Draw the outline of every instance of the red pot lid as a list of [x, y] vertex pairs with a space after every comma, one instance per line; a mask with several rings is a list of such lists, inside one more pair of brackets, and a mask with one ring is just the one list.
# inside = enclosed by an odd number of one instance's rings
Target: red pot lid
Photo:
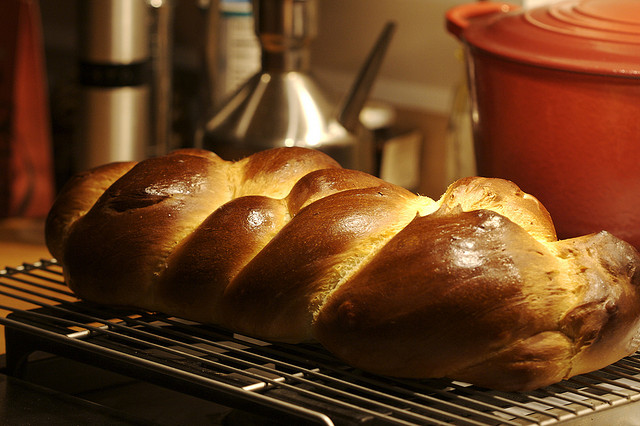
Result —
[[448, 29], [472, 47], [514, 60], [534, 65], [557, 69], [598, 74], [615, 75], [621, 77], [640, 78], [640, 0], [566, 0], [548, 6], [527, 10], [505, 3], [480, 2], [458, 6], [447, 13]]

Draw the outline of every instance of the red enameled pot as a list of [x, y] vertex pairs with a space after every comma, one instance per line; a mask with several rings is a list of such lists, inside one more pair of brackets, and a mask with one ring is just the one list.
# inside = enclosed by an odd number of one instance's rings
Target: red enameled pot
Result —
[[478, 174], [509, 179], [542, 201], [552, 215], [560, 239], [606, 230], [640, 248], [640, 0], [568, 0], [528, 11], [506, 3], [479, 2], [462, 5], [447, 11], [447, 29], [465, 44], [472, 106], [472, 117]]

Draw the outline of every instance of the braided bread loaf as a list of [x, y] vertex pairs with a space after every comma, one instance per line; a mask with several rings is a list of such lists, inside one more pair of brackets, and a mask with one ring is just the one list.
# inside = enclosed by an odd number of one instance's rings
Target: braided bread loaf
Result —
[[61, 191], [47, 219], [46, 238], [49, 249], [62, 265], [68, 285], [80, 298], [104, 304], [137, 307], [222, 326], [255, 337], [288, 342], [317, 341], [351, 365], [371, 372], [404, 377], [447, 377], [502, 390], [530, 390], [605, 366], [637, 350], [640, 321], [640, 257], [634, 248], [605, 232], [557, 242], [551, 219], [541, 203], [508, 181], [471, 177], [454, 183], [438, 201], [417, 195], [362, 172], [343, 169], [321, 152], [299, 148], [283, 148], [262, 152], [232, 164], [202, 150], [183, 150], [137, 163], [114, 163], [77, 175]]

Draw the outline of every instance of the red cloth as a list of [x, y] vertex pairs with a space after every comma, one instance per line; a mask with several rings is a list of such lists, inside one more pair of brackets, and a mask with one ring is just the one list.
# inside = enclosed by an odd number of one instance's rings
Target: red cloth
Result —
[[0, 86], [0, 217], [16, 216], [27, 217], [44, 217], [51, 205], [54, 195], [52, 144], [42, 29], [39, 5], [38, 0], [1, 0], [0, 5]]

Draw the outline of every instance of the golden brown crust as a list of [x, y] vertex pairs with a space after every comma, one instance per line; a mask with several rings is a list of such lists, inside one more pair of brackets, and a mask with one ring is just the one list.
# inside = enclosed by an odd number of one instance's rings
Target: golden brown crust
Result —
[[[290, 211], [296, 212], [307, 205], [338, 192], [354, 189], [358, 189], [390, 185], [380, 179], [366, 173], [348, 169], [334, 168], [319, 170], [309, 173], [298, 180], [288, 194], [287, 199]], [[401, 190], [396, 188], [396, 191]]]
[[154, 158], [141, 162], [112, 184], [89, 211], [72, 225], [64, 253], [66, 274], [69, 286], [82, 297], [114, 304], [135, 305], [148, 301], [147, 289], [153, 288], [158, 276], [165, 266], [165, 261], [177, 242], [184, 238], [214, 210], [230, 198], [229, 189], [216, 183], [226, 178], [225, 164], [221, 159], [219, 165], [201, 156], [176, 154], [170, 156]]
[[[510, 342], [530, 335], [541, 329], [556, 327], [569, 302], [560, 283], [555, 282], [553, 273], [558, 267], [556, 258], [521, 228], [502, 216], [486, 209], [451, 215], [434, 214], [415, 219], [382, 248], [371, 261], [330, 296], [316, 320], [315, 329], [318, 340], [335, 353], [349, 360], [353, 352], [361, 355], [356, 363], [366, 369], [384, 374], [409, 377], [440, 377], [478, 362], [485, 354], [498, 350]], [[544, 293], [528, 288], [533, 283], [545, 284]], [[410, 341], [413, 350], [406, 350]], [[375, 349], [379, 345], [387, 349]]]
[[[483, 386], [505, 390], [533, 389], [605, 366], [635, 351], [632, 334], [637, 332], [640, 303], [638, 255], [629, 244], [612, 251], [610, 245], [623, 243], [606, 233], [566, 242], [575, 252], [571, 261], [558, 257], [513, 222], [491, 211], [479, 210], [454, 215], [434, 214], [416, 219], [400, 232], [357, 274], [333, 293], [324, 305], [314, 325], [315, 337], [328, 349], [348, 362], [369, 371], [401, 377], [451, 377]], [[574, 259], [590, 255], [595, 258], [588, 262]], [[403, 264], [402, 275], [397, 274], [398, 264]]]
[[539, 202], [512, 183], [498, 179], [468, 178], [454, 183], [438, 201], [416, 195], [364, 173], [340, 168], [336, 162], [318, 151], [284, 148], [266, 151], [231, 164], [208, 151], [186, 149], [135, 164], [108, 165], [75, 178], [63, 189], [47, 220], [46, 238], [52, 253], [62, 262], [68, 284], [80, 297], [100, 303], [139, 307], [220, 325], [261, 338], [293, 342], [316, 339], [351, 365], [373, 372], [406, 377], [448, 377], [502, 390], [532, 389], [602, 367], [636, 350], [640, 342], [640, 256], [634, 248], [605, 232], [557, 242], [550, 215]]
[[442, 205], [451, 206], [460, 206], [464, 212], [480, 209], [486, 209], [494, 211], [508, 218], [525, 229], [530, 235], [539, 240], [551, 242], [557, 239], [553, 222], [546, 208], [534, 197], [525, 193], [512, 182], [506, 180], [476, 177], [468, 177], [459, 180], [450, 185], [441, 200]]
[[256, 336], [288, 341], [300, 341], [309, 339], [313, 313], [325, 293], [330, 291], [364, 258], [388, 235], [401, 228], [415, 216], [415, 210], [407, 209], [407, 198], [382, 186], [340, 192], [321, 199], [303, 209], [271, 240], [269, 244], [250, 261], [230, 284], [224, 295], [223, 315], [231, 328]]
[[[162, 301], [162, 308], [181, 316], [208, 323], [219, 323], [221, 319], [221, 298], [228, 285], [242, 269], [280, 230], [289, 218], [286, 205], [280, 200], [259, 196], [246, 196], [230, 201], [216, 210], [175, 249], [168, 259], [166, 271], [159, 282], [155, 299]], [[202, 300], [206, 300], [207, 309], [201, 309]]]
[[340, 167], [338, 163], [330, 157], [318, 151], [295, 147], [287, 149], [276, 149], [268, 151], [259, 152], [238, 162], [238, 165], [242, 168], [240, 181], [236, 187], [241, 190], [235, 196], [260, 195], [276, 198], [281, 198], [286, 196], [297, 181], [307, 174], [315, 170], [331, 169]]
[[119, 162], [105, 165], [80, 173], [71, 178], [63, 187], [57, 197], [46, 219], [45, 234], [46, 243], [52, 255], [64, 264], [64, 249], [69, 232], [69, 227], [89, 210], [109, 186], [133, 167], [135, 163], [131, 162]]

